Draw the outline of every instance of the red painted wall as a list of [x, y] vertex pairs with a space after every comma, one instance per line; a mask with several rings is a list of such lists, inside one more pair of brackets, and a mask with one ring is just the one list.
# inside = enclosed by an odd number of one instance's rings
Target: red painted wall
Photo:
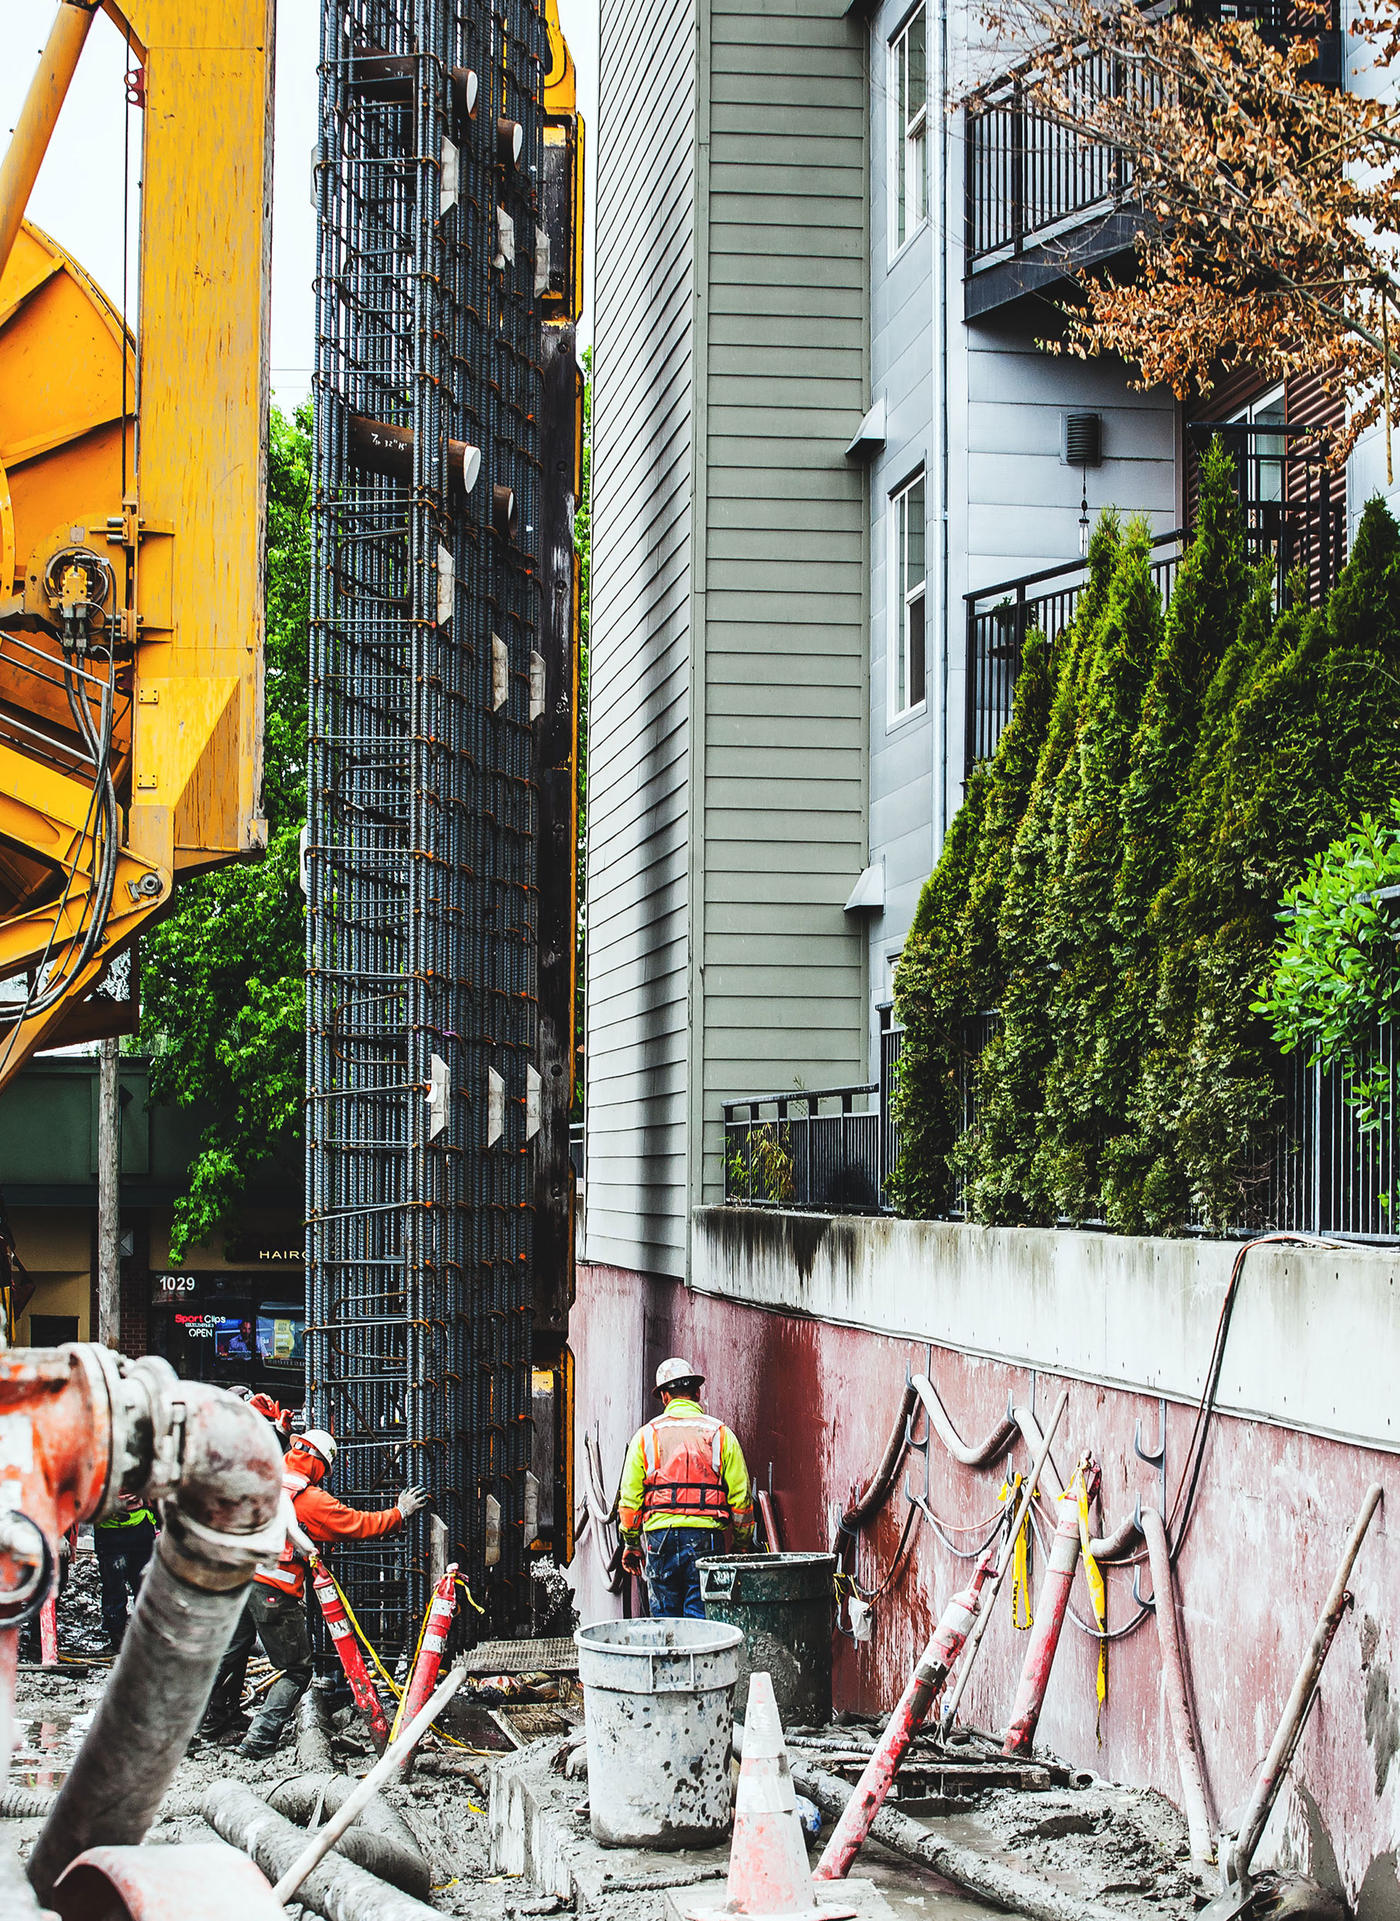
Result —
[[[570, 1330], [577, 1361], [577, 1421], [596, 1430], [613, 1485], [627, 1438], [648, 1410], [651, 1375], [662, 1357], [684, 1353], [708, 1373], [707, 1406], [739, 1433], [756, 1483], [772, 1487], [785, 1547], [829, 1547], [834, 1520], [879, 1462], [909, 1372], [928, 1372], [964, 1440], [981, 1439], [1013, 1400], [1047, 1413], [1064, 1385], [1071, 1397], [1054, 1458], [1067, 1479], [1080, 1452], [1091, 1449], [1103, 1467], [1102, 1523], [1110, 1527], [1135, 1501], [1160, 1502], [1157, 1472], [1133, 1455], [1136, 1422], [1148, 1448], [1157, 1440], [1159, 1401], [851, 1328], [769, 1312], [693, 1293], [676, 1282], [583, 1265]], [[1213, 1424], [1194, 1515], [1178, 1565], [1178, 1591], [1212, 1816], [1219, 1827], [1239, 1811], [1266, 1750], [1366, 1485], [1377, 1479], [1400, 1499], [1395, 1457], [1262, 1423], [1221, 1416]], [[1400, 1681], [1392, 1662], [1400, 1569], [1382, 1505], [1352, 1578], [1355, 1603], [1333, 1646], [1319, 1699], [1261, 1853], [1306, 1869], [1358, 1905], [1360, 1921], [1400, 1918], [1395, 1852], [1400, 1843]], [[1069, 1626], [1049, 1688], [1039, 1740], [1075, 1763], [1180, 1800], [1152, 1615], [1109, 1651], [1108, 1696], [1096, 1737], [1096, 1641]], [[877, 1608], [874, 1644], [857, 1650], [843, 1633], [837, 1641], [836, 1704], [875, 1712], [892, 1706], [942, 1604], [968, 1571], [920, 1519], [908, 1559]], [[955, 1544], [971, 1548], [996, 1512], [1003, 1467], [973, 1472], [955, 1463], [934, 1435], [927, 1456], [927, 1500]], [[1027, 1638], [1012, 1629], [1008, 1583], [964, 1702], [965, 1717], [985, 1729], [1005, 1726]], [[868, 1589], [884, 1580], [907, 1510], [902, 1484], [858, 1549], [857, 1575]], [[617, 1612], [586, 1541], [571, 1571], [585, 1620]], [[1167, 1493], [1169, 1506], [1185, 1456], [1195, 1409], [1168, 1403]], [[1134, 1618], [1133, 1569], [1108, 1571], [1110, 1631]], [[911, 1492], [925, 1493], [925, 1457], [913, 1452], [904, 1464]], [[1091, 1610], [1081, 1574], [1071, 1603], [1086, 1620]]]

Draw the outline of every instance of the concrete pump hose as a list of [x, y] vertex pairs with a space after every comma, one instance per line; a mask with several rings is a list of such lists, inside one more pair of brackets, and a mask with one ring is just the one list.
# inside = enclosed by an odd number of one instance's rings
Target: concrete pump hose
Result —
[[258, 1413], [220, 1389], [182, 1382], [177, 1403], [183, 1414], [183, 1445], [177, 1494], [162, 1501], [163, 1527], [118, 1658], [90, 1727], [33, 1850], [27, 1872], [42, 1902], [48, 1900], [59, 1877], [78, 1855], [99, 1845], [135, 1845], [143, 1839], [205, 1710], [219, 1664], [236, 1626], [254, 1567], [285, 1535], [280, 1519], [282, 1460], [271, 1429]]
[[[411, 1829], [400, 1813], [379, 1796], [362, 1808], [356, 1823], [336, 1843], [336, 1852], [415, 1898], [427, 1900], [432, 1886], [431, 1870]], [[335, 1813], [358, 1784], [343, 1774], [307, 1774], [279, 1784], [267, 1795], [269, 1806], [303, 1828]]]
[[[277, 1883], [301, 1856], [307, 1841], [306, 1833], [271, 1807], [242, 1782], [222, 1782], [208, 1789], [202, 1805], [203, 1817], [219, 1837], [249, 1855], [271, 1883]], [[302, 1881], [296, 1892], [296, 1902], [328, 1921], [440, 1921], [437, 1911], [332, 1851]]]
[[337, 1771], [330, 1741], [329, 1728], [318, 1689], [313, 1686], [305, 1691], [297, 1705], [296, 1718], [296, 1751], [298, 1765], [308, 1774], [330, 1776]]

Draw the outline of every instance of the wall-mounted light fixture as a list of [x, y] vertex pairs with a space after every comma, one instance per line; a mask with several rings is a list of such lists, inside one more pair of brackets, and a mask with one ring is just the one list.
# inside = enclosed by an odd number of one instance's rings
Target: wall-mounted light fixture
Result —
[[1080, 469], [1082, 486], [1079, 525], [1081, 558], [1087, 555], [1090, 529], [1090, 521], [1087, 497], [1087, 472], [1090, 467], [1098, 467], [1102, 462], [1102, 416], [1092, 412], [1067, 412], [1062, 414], [1062, 464]]

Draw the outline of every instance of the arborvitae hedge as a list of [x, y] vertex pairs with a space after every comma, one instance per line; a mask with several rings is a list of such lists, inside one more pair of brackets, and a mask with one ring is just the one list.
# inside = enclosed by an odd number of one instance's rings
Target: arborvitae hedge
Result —
[[[1365, 508], [1347, 569], [1322, 610], [1295, 604], [1275, 618], [1272, 574], [1248, 562], [1229, 460], [1215, 447], [1203, 462], [1200, 511], [1164, 623], [1145, 529], [1103, 518], [1091, 542], [1087, 589], [1052, 654], [1039, 634], [1028, 640], [1012, 719], [991, 762], [975, 771], [911, 930], [894, 987], [906, 1041], [894, 1108], [903, 1139], [893, 1198], [906, 1215], [946, 1213], [959, 1187], [969, 1216], [996, 1223], [1103, 1219], [1125, 1231], [1173, 1232], [1191, 1218], [1217, 1229], [1251, 1222], [1280, 1111], [1282, 1062], [1260, 1018], [1252, 1013], [1277, 930], [1277, 905], [1316, 853], [1400, 789], [1400, 529], [1379, 501]], [[964, 1130], [964, 1087], [971, 1077], [973, 1123]], [[985, 1047], [978, 1016], [996, 1015]]]

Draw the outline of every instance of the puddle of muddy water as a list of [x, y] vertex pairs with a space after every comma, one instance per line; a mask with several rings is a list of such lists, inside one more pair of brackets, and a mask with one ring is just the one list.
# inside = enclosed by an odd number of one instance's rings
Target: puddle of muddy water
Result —
[[92, 1720], [95, 1707], [69, 1711], [56, 1707], [17, 1723], [17, 1737], [9, 1779], [12, 1786], [32, 1788], [53, 1789], [61, 1785]]

